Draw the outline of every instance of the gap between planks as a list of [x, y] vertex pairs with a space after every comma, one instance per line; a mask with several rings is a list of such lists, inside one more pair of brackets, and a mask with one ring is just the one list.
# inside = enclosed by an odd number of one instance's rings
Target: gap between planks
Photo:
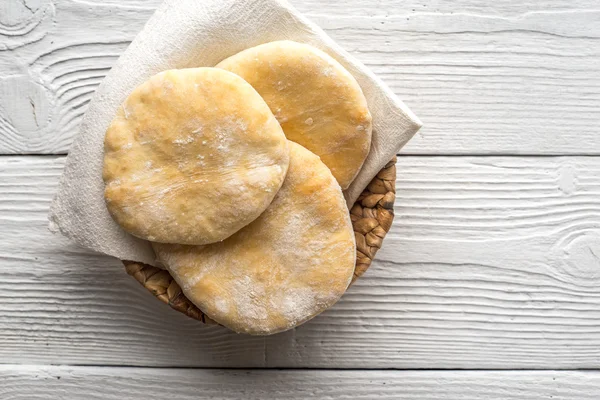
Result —
[[[490, 158], [499, 157], [547, 158], [558, 157], [600, 157], [600, 154], [592, 153], [567, 153], [545, 154], [530, 154], [526, 153], [522, 154], [510, 153], [473, 153], [459, 154], [455, 153], [449, 154], [431, 153], [423, 153], [401, 152], [396, 154], [399, 157], [429, 157], [433, 158], [438, 157], [453, 157], [451, 158], [472, 157]], [[31, 153], [18, 153], [14, 154], [6, 153], [1, 153], [0, 157], [33, 157], [56, 157], [54, 158], [66, 157], [69, 153], [51, 153], [47, 154]]]
[[369, 367], [320, 367], [316, 366], [306, 367], [231, 367], [227, 366], [221, 367], [206, 367], [167, 365], [156, 366], [148, 365], [124, 364], [104, 364], [82, 363], [57, 363], [37, 364], [25, 363], [21, 364], [9, 363], [0, 363], [0, 369], [9, 367], [32, 368], [45, 367], [68, 368], [95, 368], [118, 369], [162, 370], [195, 370], [202, 371], [206, 370], [241, 371], [301, 371], [344, 372], [377, 371], [420, 372], [450, 372], [454, 371], [467, 372], [525, 372], [529, 371], [534, 372], [572, 372], [577, 371], [581, 372], [600, 373], [600, 368], [513, 368], [509, 369], [493, 368], [483, 368], [479, 369], [467, 368], [422, 368]]

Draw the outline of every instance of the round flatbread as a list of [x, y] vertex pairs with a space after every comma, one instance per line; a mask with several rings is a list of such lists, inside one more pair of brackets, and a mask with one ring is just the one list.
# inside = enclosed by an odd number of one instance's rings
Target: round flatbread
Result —
[[280, 123], [287, 138], [302, 145], [319, 156], [330, 169], [342, 188], [346, 189], [356, 176], [369, 152], [371, 140], [371, 119], [366, 100], [357, 82], [351, 74], [334, 59], [322, 51], [311, 46], [290, 41], [276, 41], [245, 50], [222, 61], [216, 66], [230, 71], [242, 77], [258, 91], [268, 104]]
[[237, 332], [261, 335], [271, 334], [292, 328], [310, 319], [335, 303], [347, 289], [353, 275], [356, 253], [354, 235], [348, 211], [340, 188], [328, 168], [312, 153], [299, 145], [291, 143], [290, 163], [288, 173], [283, 185], [273, 202], [259, 218], [223, 242], [202, 246], [190, 246], [153, 244], [158, 258], [164, 264], [181, 287], [184, 294], [211, 318]]
[[270, 204], [283, 182], [289, 164], [289, 146], [280, 126], [259, 94], [240, 77], [224, 70], [213, 68], [196, 68], [167, 71], [157, 74], [135, 89], [122, 105], [106, 133], [103, 176], [105, 183], [105, 198], [108, 209], [115, 221], [131, 234], [150, 241], [196, 245], [221, 241], [256, 219]]

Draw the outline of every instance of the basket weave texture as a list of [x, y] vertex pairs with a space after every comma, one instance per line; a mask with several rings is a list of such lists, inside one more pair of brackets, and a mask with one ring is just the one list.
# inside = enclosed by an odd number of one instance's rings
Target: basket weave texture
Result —
[[[352, 283], [368, 269], [377, 251], [381, 248], [383, 239], [391, 227], [394, 216], [393, 208], [395, 200], [396, 157], [382, 169], [361, 194], [351, 209], [350, 214], [355, 234], [357, 249], [356, 266]], [[123, 261], [128, 274], [134, 278], [157, 298], [174, 309], [190, 317], [208, 324], [216, 324], [188, 299], [183, 294], [180, 287], [168, 271], [142, 263], [127, 261]]]

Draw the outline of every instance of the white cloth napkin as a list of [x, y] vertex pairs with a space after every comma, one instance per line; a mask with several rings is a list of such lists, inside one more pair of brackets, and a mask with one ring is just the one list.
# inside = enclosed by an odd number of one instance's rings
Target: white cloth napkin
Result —
[[82, 122], [81, 129], [70, 150], [58, 192], [53, 202], [49, 216], [51, 231], [58, 231], [87, 248], [119, 258], [155, 265], [155, 258], [150, 244], [123, 231], [113, 220], [106, 209], [103, 196], [104, 185], [102, 180], [103, 144], [105, 132], [120, 105], [134, 88], [158, 72], [169, 69], [206, 66], [214, 66], [220, 61], [244, 49], [271, 41], [287, 39], [310, 44], [327, 52], [345, 66], [358, 81], [366, 97], [373, 119], [373, 138], [370, 153], [360, 173], [345, 194], [349, 204], [353, 203], [360, 193], [378, 172], [416, 132], [422, 126], [417, 117], [370, 71], [341, 48], [319, 28], [282, 0], [166, 0], [159, 8], [120, 58], [99, 87]]

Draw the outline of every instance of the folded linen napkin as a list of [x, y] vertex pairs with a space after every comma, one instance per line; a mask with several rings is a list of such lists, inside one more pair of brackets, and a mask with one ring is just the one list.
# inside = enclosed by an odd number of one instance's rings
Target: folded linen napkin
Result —
[[102, 172], [104, 135], [118, 108], [132, 90], [153, 75], [166, 69], [213, 66], [223, 59], [249, 47], [276, 40], [293, 40], [317, 47], [334, 57], [357, 79], [366, 97], [373, 119], [373, 136], [371, 150], [360, 173], [345, 193], [348, 204], [352, 204], [375, 175], [420, 128], [420, 121], [372, 72], [342, 49], [318, 27], [309, 21], [284, 0], [166, 0], [159, 8], [123, 54], [98, 88], [82, 122], [81, 128], [70, 149], [58, 192], [54, 199], [49, 216], [51, 230], [60, 232], [84, 247], [122, 259], [155, 265], [155, 258], [150, 244], [123, 231], [108, 213], [104, 202]]

